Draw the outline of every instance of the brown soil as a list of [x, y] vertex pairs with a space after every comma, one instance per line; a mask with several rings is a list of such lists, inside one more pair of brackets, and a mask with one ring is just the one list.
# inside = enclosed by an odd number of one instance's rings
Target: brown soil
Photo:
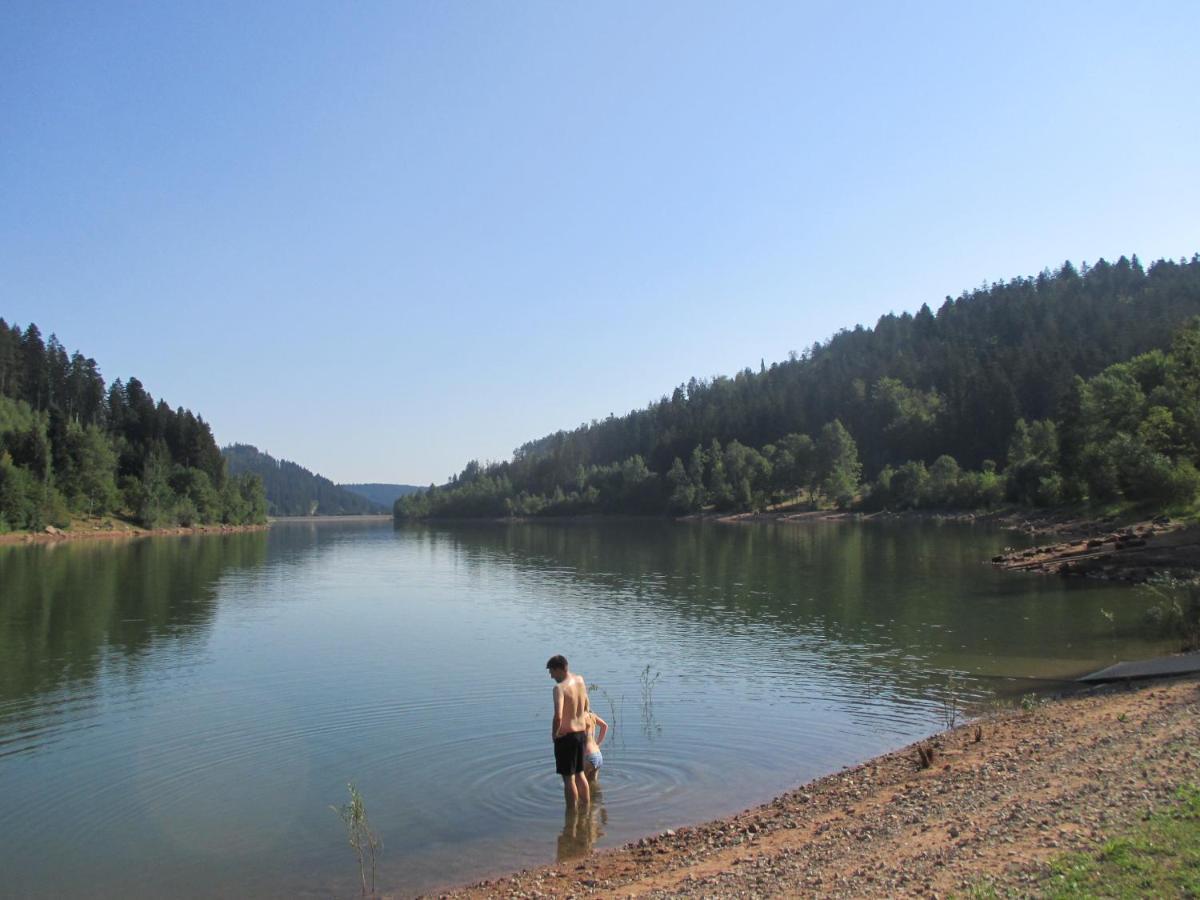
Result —
[[156, 529], [146, 529], [115, 517], [93, 519], [74, 522], [69, 530], [50, 527], [43, 532], [33, 533], [25, 532], [0, 535], [0, 545], [11, 544], [56, 543], [67, 541], [106, 539], [124, 539], [171, 535], [217, 534], [266, 530], [270, 525], [246, 525], [238, 526], [217, 524]]
[[[1200, 679], [1191, 677], [1127, 688], [1106, 688], [1021, 711], [1000, 713], [800, 787], [761, 807], [722, 820], [669, 831], [579, 861], [527, 871], [448, 892], [444, 897], [585, 897], [944, 896], [990, 880], [1001, 890], [1029, 891], [1051, 857], [1072, 850], [1093, 849], [1172, 797], [1182, 784], [1200, 779]], [[932, 766], [921, 768], [918, 749], [933, 750]]]
[[794, 507], [756, 512], [724, 514], [699, 514], [683, 517], [679, 520], [713, 521], [722, 523], [834, 521], [845, 520], [881, 520], [928, 521], [988, 524], [1034, 536], [1055, 536], [1065, 539], [1092, 536], [1141, 524], [1132, 515], [1122, 518], [1112, 515], [1093, 517], [1085, 515], [1076, 509], [1051, 509], [1006, 508], [990, 511], [970, 511], [929, 509], [868, 512], [845, 511], [832, 509], [809, 509]]

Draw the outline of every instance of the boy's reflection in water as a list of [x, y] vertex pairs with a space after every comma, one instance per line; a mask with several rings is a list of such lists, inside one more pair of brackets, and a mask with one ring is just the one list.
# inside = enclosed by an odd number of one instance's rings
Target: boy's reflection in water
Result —
[[604, 835], [607, 822], [607, 812], [597, 786], [593, 785], [590, 805], [566, 809], [563, 830], [557, 841], [557, 861], [560, 863], [589, 855], [592, 851], [596, 841]]

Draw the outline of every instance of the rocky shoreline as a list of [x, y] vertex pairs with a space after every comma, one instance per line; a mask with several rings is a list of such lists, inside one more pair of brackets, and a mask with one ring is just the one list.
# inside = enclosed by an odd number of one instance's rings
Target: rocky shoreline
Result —
[[1026, 894], [1046, 872], [1047, 860], [1067, 851], [1094, 849], [1173, 797], [1180, 786], [1200, 780], [1200, 678], [1191, 676], [1128, 687], [1106, 687], [1045, 703], [1030, 701], [1021, 708], [998, 713], [797, 788], [765, 805], [722, 820], [674, 829], [570, 863], [551, 865], [441, 893], [444, 898], [679, 897], [863, 896], [938, 897], [983, 886]]
[[1007, 551], [993, 558], [992, 563], [1001, 569], [1139, 583], [1163, 576], [1186, 578], [1200, 573], [1200, 527], [1187, 526], [1163, 516], [1117, 528], [1106, 522], [1077, 523], [1057, 534], [1067, 540], [1042, 546]]

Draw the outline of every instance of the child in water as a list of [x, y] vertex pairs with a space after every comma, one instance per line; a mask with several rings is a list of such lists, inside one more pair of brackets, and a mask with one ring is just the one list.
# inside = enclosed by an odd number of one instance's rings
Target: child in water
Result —
[[[608, 723], [590, 710], [587, 714], [589, 725], [586, 735], [584, 775], [590, 780], [594, 780], [603, 762], [603, 758], [600, 748], [607, 734], [608, 728]], [[598, 738], [595, 732], [599, 729]]]

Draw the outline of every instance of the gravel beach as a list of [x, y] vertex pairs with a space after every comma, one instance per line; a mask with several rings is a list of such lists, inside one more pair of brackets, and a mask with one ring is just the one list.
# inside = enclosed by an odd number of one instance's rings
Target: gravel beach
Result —
[[1068, 851], [1092, 849], [1171, 799], [1182, 784], [1200, 781], [1200, 679], [1194, 677], [1102, 688], [1021, 709], [1003, 711], [792, 790], [765, 805], [722, 820], [674, 829], [570, 863], [529, 870], [437, 894], [445, 898], [656, 897], [889, 896], [944, 897], [990, 881], [999, 889], [1031, 889], [1048, 859]]

